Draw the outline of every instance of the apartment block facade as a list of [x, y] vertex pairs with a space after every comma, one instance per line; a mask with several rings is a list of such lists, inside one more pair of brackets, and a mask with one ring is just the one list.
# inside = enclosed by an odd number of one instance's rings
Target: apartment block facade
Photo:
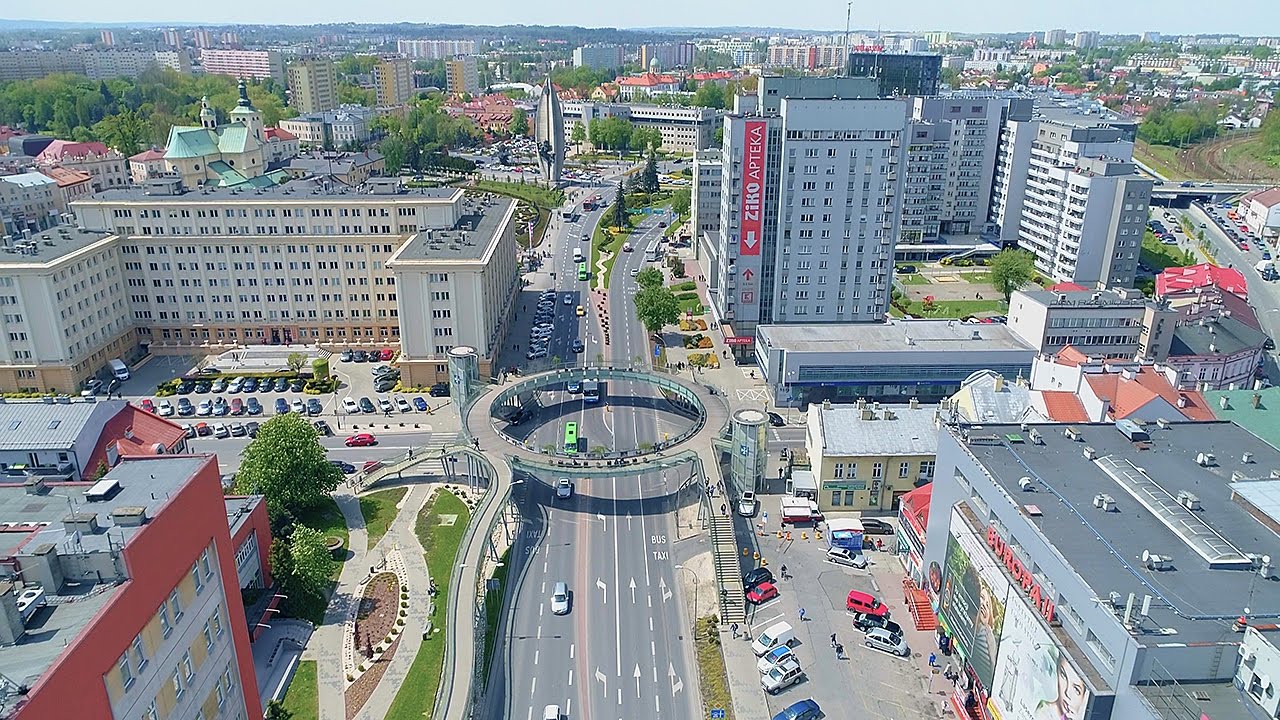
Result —
[[[1007, 101], [992, 97], [957, 94], [942, 97], [914, 98], [913, 117], [917, 121], [948, 125], [945, 165], [941, 170], [939, 234], [967, 234], [980, 232], [987, 220], [994, 172], [994, 159], [997, 153], [1002, 112]], [[931, 187], [930, 194], [939, 192]]]
[[333, 61], [327, 58], [307, 58], [290, 63], [287, 68], [287, 79], [291, 105], [303, 113], [316, 113], [326, 111], [337, 107], [338, 101], [336, 72]]
[[446, 69], [447, 91], [451, 94], [458, 94], [467, 93], [473, 95], [480, 93], [480, 84], [477, 57], [473, 55], [465, 55], [452, 58], [446, 61]]
[[373, 68], [373, 77], [378, 105], [384, 106], [405, 104], [415, 96], [414, 70], [413, 62], [405, 58], [384, 58]]
[[460, 55], [471, 55], [477, 53], [477, 42], [469, 40], [397, 39], [397, 53], [413, 59], [432, 60], [444, 59]]
[[621, 45], [611, 44], [590, 44], [573, 49], [573, 62], [575, 67], [587, 67], [592, 69], [603, 70], [618, 69], [622, 67], [624, 58], [624, 50]]
[[228, 75], [241, 79], [261, 79], [270, 78], [282, 83], [286, 82], [286, 71], [284, 59], [280, 52], [268, 50], [205, 49], [200, 52], [199, 59], [205, 73]]

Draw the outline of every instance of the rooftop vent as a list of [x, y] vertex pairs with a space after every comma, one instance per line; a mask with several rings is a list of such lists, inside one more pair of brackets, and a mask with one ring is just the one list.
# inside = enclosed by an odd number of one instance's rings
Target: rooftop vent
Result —
[[122, 527], [138, 527], [144, 525], [147, 521], [147, 516], [146, 507], [142, 506], [121, 506], [116, 508], [112, 512], [112, 519], [115, 525]]
[[1162, 571], [1172, 569], [1171, 564], [1171, 558], [1152, 553], [1147, 550], [1143, 550], [1142, 556], [1142, 560], [1147, 569], [1157, 571]]
[[1019, 479], [1018, 484], [1021, 490], [1028, 492], [1034, 491], [1034, 482], [1032, 478], [1028, 476], [1024, 476]]
[[1083, 450], [1083, 456], [1090, 461], [1094, 460], [1098, 457], [1098, 453], [1094, 448], [1090, 446], [1086, 446]]
[[1202, 509], [1200, 499], [1193, 493], [1184, 490], [1179, 492], [1176, 497], [1179, 504], [1190, 510], [1197, 511]]
[[1074, 442], [1078, 442], [1082, 440], [1082, 435], [1075, 427], [1070, 426], [1065, 429], [1064, 434], [1067, 438]]
[[1216, 465], [1216, 459], [1213, 454], [1202, 452], [1197, 454], [1195, 461], [1200, 467], [1210, 467]]

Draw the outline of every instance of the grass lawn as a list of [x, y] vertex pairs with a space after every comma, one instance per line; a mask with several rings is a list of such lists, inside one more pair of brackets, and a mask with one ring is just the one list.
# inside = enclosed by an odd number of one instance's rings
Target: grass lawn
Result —
[[[935, 302], [933, 310], [925, 312], [920, 301], [912, 301], [906, 310], [911, 314], [927, 318], [949, 319], [981, 314], [1004, 314], [1007, 310], [1007, 304], [1002, 300], [996, 299], [984, 300], [941, 300]], [[891, 313], [901, 317], [897, 308], [891, 307]]]
[[687, 213], [679, 216], [676, 220], [670, 223], [666, 229], [664, 229], [663, 236], [669, 238], [676, 234], [684, 223], [688, 221], [690, 216]]
[[[341, 537], [344, 549], [349, 547], [348, 531], [340, 509], [332, 498], [326, 498], [323, 502], [297, 518], [299, 523], [318, 530], [326, 536]], [[282, 603], [282, 611], [289, 616], [308, 620], [317, 625], [322, 624], [330, 593], [332, 589], [332, 582], [322, 597], [308, 596], [291, 596]], [[331, 573], [331, 580], [335, 583], [342, 566], [342, 562], [334, 562]]]
[[[431, 502], [420, 511], [415, 526], [415, 531], [424, 549], [430, 576], [437, 586], [438, 592], [434, 600], [433, 626], [440, 629], [422, 644], [384, 720], [420, 720], [433, 715], [435, 698], [440, 683], [444, 658], [444, 623], [457, 550], [470, 519], [470, 512], [461, 499], [447, 491], [440, 491]], [[440, 525], [440, 515], [457, 515], [456, 520], [451, 526]]]
[[300, 661], [283, 699], [282, 705], [292, 720], [318, 720], [319, 716], [317, 665], [316, 661]]
[[1160, 271], [1169, 267], [1179, 267], [1191, 265], [1197, 262], [1196, 258], [1176, 245], [1164, 245], [1148, 231], [1144, 237], [1141, 247], [1140, 256], [1141, 262]]
[[397, 506], [407, 492], [408, 488], [402, 487], [377, 492], [364, 496], [359, 499], [360, 506], [368, 534], [368, 548], [374, 548], [388, 530], [397, 513]]
[[564, 193], [559, 190], [553, 190], [534, 184], [525, 184], [493, 180], [477, 180], [474, 185], [476, 189], [510, 196], [526, 200], [543, 209], [552, 210], [562, 207], [564, 200]]
[[1177, 156], [1178, 149], [1170, 146], [1149, 144], [1143, 141], [1138, 141], [1135, 145], [1133, 153], [1136, 159], [1147, 165], [1169, 180], [1182, 180], [1186, 175], [1181, 169], [1181, 164]]
[[695, 634], [695, 648], [701, 693], [705, 711], [709, 712], [711, 708], [722, 708], [726, 713], [725, 717], [730, 720], [734, 717], [726, 670], [721, 648], [720, 638], [715, 617], [704, 617], [697, 620]]
[[605, 231], [604, 225], [597, 225], [594, 232], [592, 242], [591, 271], [596, 273], [596, 265], [602, 251], [612, 253], [612, 257], [605, 261], [605, 273], [598, 281], [595, 286], [599, 288], [607, 288], [614, 263], [621, 252], [622, 245], [629, 240], [632, 231], [630, 227], [623, 232], [616, 235], [612, 235]]
[[498, 586], [496, 590], [488, 592], [485, 603], [487, 632], [485, 642], [483, 673], [481, 678], [488, 678], [490, 668], [498, 637], [498, 630], [501, 616], [510, 559], [510, 547], [499, 560], [502, 566], [496, 569], [493, 576]]
[[904, 285], [928, 285], [932, 283], [927, 278], [920, 274], [916, 273], [909, 274], [900, 274], [894, 275], [897, 281]]

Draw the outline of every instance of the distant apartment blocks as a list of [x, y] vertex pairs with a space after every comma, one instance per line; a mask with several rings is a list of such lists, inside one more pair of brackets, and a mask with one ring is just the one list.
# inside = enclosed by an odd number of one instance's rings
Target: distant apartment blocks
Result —
[[286, 70], [290, 105], [305, 113], [316, 113], [332, 109], [338, 105], [337, 83], [336, 72], [333, 61], [327, 58], [306, 58], [289, 63]]
[[286, 80], [286, 72], [284, 58], [280, 52], [272, 50], [205, 49], [199, 55], [201, 65], [205, 73], [228, 75], [241, 79], [260, 79], [271, 78], [283, 84]]
[[467, 40], [422, 40], [398, 39], [397, 44], [397, 53], [413, 59], [432, 60], [446, 59], [459, 55], [474, 55], [477, 51], [477, 45], [475, 41]]
[[191, 73], [190, 57], [182, 50], [158, 50], [100, 49], [93, 50], [0, 50], [0, 81], [29, 80], [56, 73], [72, 73], [84, 75], [95, 80], [123, 77], [135, 78], [152, 67], [168, 67], [178, 72]]
[[373, 68], [373, 77], [377, 104], [381, 106], [400, 105], [409, 102], [415, 95], [414, 69], [412, 60], [404, 58], [384, 58]]
[[624, 49], [621, 45], [611, 44], [592, 44], [576, 48], [573, 53], [573, 63], [575, 67], [586, 67], [598, 70], [614, 70], [622, 67], [624, 58]]

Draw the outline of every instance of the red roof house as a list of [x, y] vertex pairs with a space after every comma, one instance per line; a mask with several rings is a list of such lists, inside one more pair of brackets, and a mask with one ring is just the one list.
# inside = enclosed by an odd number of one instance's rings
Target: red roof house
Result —
[[88, 461], [83, 466], [87, 479], [93, 475], [101, 464], [105, 463], [108, 468], [112, 467], [124, 457], [182, 453], [186, 450], [184, 429], [177, 424], [127, 403], [123, 408], [105, 423]]
[[1168, 268], [1156, 276], [1156, 297], [1161, 300], [1167, 296], [1192, 293], [1201, 288], [1212, 287], [1230, 292], [1247, 299], [1247, 285], [1243, 274], [1237, 269], [1220, 267], [1205, 263], [1187, 267]]

